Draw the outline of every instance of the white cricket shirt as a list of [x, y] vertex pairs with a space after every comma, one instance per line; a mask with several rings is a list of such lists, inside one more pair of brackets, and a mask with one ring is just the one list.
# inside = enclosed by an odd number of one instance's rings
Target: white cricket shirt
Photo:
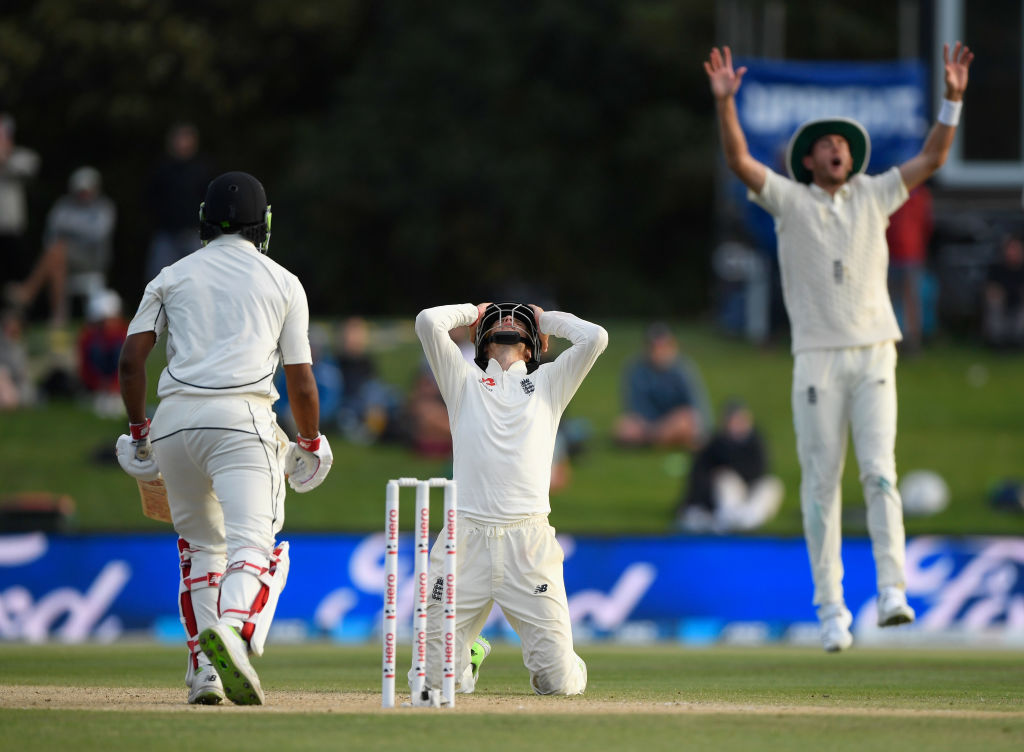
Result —
[[555, 438], [561, 415], [607, 343], [607, 332], [601, 327], [563, 312], [547, 311], [540, 316], [541, 332], [570, 340], [571, 346], [551, 362], [542, 364], [529, 375], [524, 362], [517, 362], [504, 372], [496, 360], [490, 359], [486, 372], [474, 363], [467, 363], [448, 331], [475, 323], [479, 311], [473, 303], [438, 307], [421, 311], [416, 320], [416, 329], [448, 410], [453, 440], [454, 478], [458, 482], [459, 512], [484, 523], [503, 524], [550, 512], [549, 489]]
[[775, 219], [784, 300], [791, 324], [793, 353], [811, 349], [861, 346], [902, 339], [887, 289], [888, 251], [885, 234], [889, 218], [909, 197], [897, 166], [878, 176], [855, 175], [832, 196], [816, 185], [799, 183], [766, 169], [766, 179], [760, 195], [748, 190], [748, 198], [769, 212]]
[[278, 364], [312, 363], [308, 334], [308, 303], [299, 278], [257, 250], [252, 243], [233, 234], [221, 236], [172, 265], [164, 268], [147, 286], [127, 333], [155, 332], [157, 336], [167, 329], [167, 366], [159, 378], [158, 395], [163, 398], [173, 394], [206, 395], [253, 394], [278, 399], [272, 380]]

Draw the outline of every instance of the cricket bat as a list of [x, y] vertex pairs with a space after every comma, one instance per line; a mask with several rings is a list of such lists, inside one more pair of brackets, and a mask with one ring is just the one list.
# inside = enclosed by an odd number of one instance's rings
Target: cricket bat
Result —
[[170, 523], [172, 519], [170, 514], [165, 484], [162, 476], [154, 480], [146, 481], [137, 479], [143, 513], [146, 517], [156, 520]]

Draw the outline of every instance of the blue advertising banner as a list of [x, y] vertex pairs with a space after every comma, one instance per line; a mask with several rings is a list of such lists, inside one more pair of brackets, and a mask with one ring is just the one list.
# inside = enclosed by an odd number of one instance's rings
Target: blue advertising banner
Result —
[[[581, 638], [660, 639], [706, 642], [745, 634], [752, 639], [791, 639], [800, 629], [813, 638], [814, 619], [809, 569], [802, 539], [706, 537], [592, 538], [559, 536], [566, 555], [565, 576], [574, 629]], [[128, 630], [147, 630], [176, 640], [182, 636], [177, 613], [178, 578], [176, 540], [173, 535], [63, 537], [34, 533], [0, 536], [0, 639], [42, 642], [112, 641]], [[917, 623], [908, 629], [923, 633], [1021, 634], [1024, 624], [1024, 539], [918, 537], [908, 541], [906, 570], [909, 601], [918, 613]], [[278, 608], [276, 627], [291, 638], [325, 637], [341, 641], [364, 641], [379, 635], [383, 586], [383, 536], [291, 534], [291, 572]], [[854, 631], [862, 635], [874, 629], [874, 570], [869, 540], [844, 540], [846, 600], [855, 617]], [[411, 540], [404, 539], [400, 559], [399, 614], [404, 624], [410, 623], [413, 602]], [[513, 637], [498, 610], [494, 612], [487, 634]]]
[[[748, 59], [735, 61], [735, 65], [748, 67], [736, 99], [737, 111], [753, 157], [780, 174], [786, 176], [785, 151], [790, 138], [798, 126], [807, 120], [835, 116], [854, 118], [864, 125], [870, 136], [872, 148], [867, 172], [875, 175], [913, 156], [919, 151], [930, 123], [927, 113], [927, 72], [924, 65], [915, 61], [881, 63], [805, 62]], [[746, 201], [746, 189], [739, 180], [730, 176], [727, 195], [742, 211], [744, 222], [760, 248], [774, 250], [776, 246], [772, 222], [767, 213]]]

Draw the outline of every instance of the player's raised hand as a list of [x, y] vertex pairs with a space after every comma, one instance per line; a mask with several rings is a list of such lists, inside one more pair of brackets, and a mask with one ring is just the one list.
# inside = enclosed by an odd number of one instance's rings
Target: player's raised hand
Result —
[[717, 48], [712, 48], [708, 61], [704, 61], [704, 68], [708, 76], [713, 96], [717, 99], [725, 99], [735, 95], [740, 86], [743, 75], [747, 70], [746, 66], [734, 71], [732, 61], [731, 48], [724, 45], [721, 51]]
[[968, 75], [969, 67], [974, 58], [974, 53], [965, 45], [957, 40], [951, 54], [948, 43], [943, 45], [943, 55], [946, 91], [945, 98], [954, 101], [960, 101], [968, 83]]

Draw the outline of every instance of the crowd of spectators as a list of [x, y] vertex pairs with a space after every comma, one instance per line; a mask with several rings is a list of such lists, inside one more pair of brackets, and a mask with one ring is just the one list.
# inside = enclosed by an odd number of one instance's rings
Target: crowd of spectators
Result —
[[[0, 114], [0, 411], [29, 407], [54, 398], [74, 398], [104, 418], [122, 416], [116, 367], [128, 325], [120, 295], [111, 288], [109, 273], [115, 253], [116, 203], [104, 193], [102, 175], [95, 167], [80, 165], [69, 174], [66, 193], [50, 205], [38, 239], [30, 237], [28, 188], [40, 172], [40, 155], [16, 142], [14, 117]], [[749, 408], [738, 401], [728, 402], [717, 425], [699, 367], [667, 324], [658, 321], [648, 324], [641, 350], [620, 374], [622, 408], [607, 438], [617, 446], [635, 451], [664, 450], [687, 458], [675, 516], [677, 528], [694, 533], [753, 530], [771, 520], [781, 504], [782, 487], [770, 471], [767, 451]], [[375, 358], [374, 325], [355, 315], [339, 321], [314, 323], [310, 332], [323, 428], [355, 444], [399, 443], [422, 457], [448, 460], [453, 450], [447, 412], [429, 367], [422, 361], [411, 370], [407, 385], [386, 382]], [[175, 123], [168, 129], [165, 151], [140, 189], [151, 216], [152, 232], [139, 291], [160, 269], [199, 248], [196, 213], [215, 168], [199, 149], [199, 131], [190, 123]], [[890, 248], [890, 294], [904, 334], [903, 353], [919, 352], [928, 333], [922, 287], [932, 261], [934, 221], [930, 189], [921, 185], [892, 219], [887, 236]], [[1003, 236], [978, 295], [978, 339], [1003, 352], [1024, 349], [1024, 242], [1019, 231]], [[572, 480], [572, 460], [584, 451], [593, 434], [587, 419], [566, 417], [559, 432], [551, 478], [552, 493], [565, 488]], [[470, 362], [475, 354], [470, 331], [464, 328], [450, 333]], [[27, 333], [34, 322], [42, 322], [42, 351], [33, 353]], [[282, 382], [277, 410], [286, 429], [290, 420], [287, 392]]]
[[[0, 283], [2, 287], [0, 339], [0, 409], [28, 407], [50, 398], [71, 397], [80, 399], [101, 415], [121, 415], [115, 366], [126, 331], [119, 295], [110, 288], [108, 276], [113, 257], [117, 213], [114, 201], [103, 193], [102, 176], [96, 168], [84, 164], [74, 169], [68, 177], [67, 192], [53, 203], [46, 214], [37, 253], [33, 253], [33, 239], [29, 237], [30, 217], [29, 184], [38, 174], [41, 161], [38, 153], [15, 142], [15, 119], [9, 114], [0, 114]], [[37, 316], [46, 320], [47, 329], [41, 354], [33, 354], [25, 330]]]

